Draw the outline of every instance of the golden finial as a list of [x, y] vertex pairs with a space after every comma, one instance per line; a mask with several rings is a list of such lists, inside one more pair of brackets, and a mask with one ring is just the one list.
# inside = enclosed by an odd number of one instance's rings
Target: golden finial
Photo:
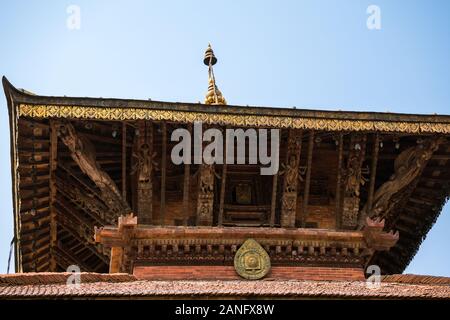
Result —
[[226, 101], [216, 84], [213, 69], [213, 65], [217, 64], [217, 59], [215, 56], [210, 44], [208, 44], [208, 47], [205, 52], [205, 56], [203, 60], [204, 64], [208, 66], [208, 77], [209, 79], [208, 84], [208, 91], [205, 98], [205, 104], [218, 105], [226, 105]]

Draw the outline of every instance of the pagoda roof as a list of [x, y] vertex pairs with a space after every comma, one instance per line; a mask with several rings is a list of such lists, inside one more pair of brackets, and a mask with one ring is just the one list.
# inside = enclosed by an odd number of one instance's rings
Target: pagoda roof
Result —
[[[29, 125], [29, 119], [36, 120], [35, 124], [47, 133], [50, 131], [48, 118], [64, 118], [77, 120], [130, 121], [143, 119], [183, 123], [197, 121], [227, 125], [256, 127], [293, 128], [322, 131], [375, 132], [386, 134], [404, 134], [414, 141], [420, 137], [432, 135], [450, 136], [450, 115], [429, 115], [371, 112], [335, 111], [326, 111], [269, 107], [227, 106], [125, 99], [42, 96], [36, 95], [17, 89], [3, 76], [3, 85], [7, 99], [10, 118], [12, 187], [14, 210], [15, 236], [27, 235], [16, 246], [16, 252], [21, 251], [21, 255], [15, 255], [17, 271], [46, 271], [50, 253], [48, 237], [49, 203], [49, 163], [44, 163], [50, 154], [48, 135], [36, 137], [32, 134]], [[439, 154], [434, 154], [424, 172], [419, 178], [420, 188], [416, 188], [409, 198], [409, 205], [387, 222], [390, 230], [400, 230], [400, 240], [392, 250], [378, 254], [376, 262], [386, 267], [389, 273], [401, 273], [417, 251], [421, 243], [439, 215], [450, 194], [450, 144], [448, 140], [439, 148]], [[41, 150], [45, 156], [37, 168], [39, 184], [35, 201], [41, 206], [34, 217], [26, 216], [19, 206], [31, 201], [34, 193], [28, 188], [19, 188], [20, 183], [31, 185], [33, 181], [28, 167], [19, 175], [19, 156], [26, 160], [30, 153], [27, 149], [34, 138], [45, 147]], [[29, 139], [26, 144], [16, 137], [22, 131], [26, 136], [22, 140]], [[89, 264], [85, 270], [100, 271]], [[60, 259], [71, 260], [62, 251]], [[389, 160], [393, 160], [396, 154], [388, 154]], [[23, 150], [19, 150], [19, 143], [23, 143]], [[19, 260], [18, 256], [23, 256], [23, 261]], [[38, 237], [36, 241], [31, 237]]]

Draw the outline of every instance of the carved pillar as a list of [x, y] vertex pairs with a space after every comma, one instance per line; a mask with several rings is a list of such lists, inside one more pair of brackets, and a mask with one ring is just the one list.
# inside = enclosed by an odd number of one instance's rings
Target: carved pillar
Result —
[[197, 225], [208, 226], [212, 226], [213, 220], [213, 214], [214, 192], [214, 177], [215, 179], [214, 165], [201, 164], [199, 167], [198, 180], [197, 214]]
[[366, 145], [366, 135], [355, 134], [350, 137], [349, 154], [347, 161], [346, 176], [345, 180], [342, 215], [342, 228], [352, 229], [357, 226], [360, 201], [360, 186], [363, 181], [362, 172], [362, 165], [364, 161]]
[[284, 166], [282, 173], [284, 176], [281, 203], [281, 227], [295, 227], [297, 200], [297, 191], [299, 176], [299, 169], [302, 140], [302, 132], [299, 130], [291, 129], [289, 132], [288, 143], [288, 147], [286, 159], [286, 163]]
[[138, 133], [135, 137], [133, 157], [134, 163], [132, 172], [135, 176], [136, 189], [136, 211], [139, 224], [152, 224], [153, 198], [153, 179], [154, 163], [153, 140], [153, 128], [152, 123], [141, 121], [138, 124]]

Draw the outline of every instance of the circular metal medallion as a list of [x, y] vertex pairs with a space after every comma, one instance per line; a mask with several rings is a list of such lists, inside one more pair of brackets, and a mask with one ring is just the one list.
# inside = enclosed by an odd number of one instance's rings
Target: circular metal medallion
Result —
[[236, 253], [234, 259], [234, 266], [237, 273], [242, 277], [246, 279], [255, 280], [260, 279], [267, 275], [271, 268], [270, 257], [264, 249], [259, 243], [252, 239], [247, 239], [242, 245]]

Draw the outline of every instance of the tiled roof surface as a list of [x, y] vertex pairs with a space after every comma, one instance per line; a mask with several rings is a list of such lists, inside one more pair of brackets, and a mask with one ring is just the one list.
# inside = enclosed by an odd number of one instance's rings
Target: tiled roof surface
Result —
[[[0, 287], [5, 285], [9, 286], [30, 285], [37, 285], [60, 284], [66, 284], [69, 276], [73, 275], [73, 273], [40, 272], [36, 273], [31, 272], [29, 273], [5, 274], [0, 276]], [[82, 283], [104, 282], [109, 283], [128, 282], [137, 280], [134, 276], [126, 273], [105, 274], [97, 273], [84, 272], [80, 274], [80, 279]]]
[[441, 285], [450, 285], [450, 277], [428, 276], [423, 275], [405, 274], [396, 274], [392, 275], [387, 275], [382, 277], [382, 281], [387, 282], [403, 283], [410, 284], [418, 284]]
[[[425, 298], [450, 299], [450, 278], [403, 275], [386, 276], [378, 289], [368, 289], [364, 281], [246, 281], [242, 280], [228, 281], [154, 281], [138, 280], [134, 276], [125, 274], [105, 274], [83, 273], [79, 287], [67, 285], [66, 280], [70, 274], [64, 273], [46, 273], [38, 274], [29, 274], [7, 275], [0, 276], [0, 298], [85, 298], [100, 297], [123, 298], [146, 298], [171, 296], [180, 298], [187, 297], [276, 297], [299, 298], [303, 297], [330, 298], [392, 298], [396, 299], [411, 298]], [[406, 283], [408, 279], [416, 284]], [[426, 281], [425, 285], [419, 282]]]

